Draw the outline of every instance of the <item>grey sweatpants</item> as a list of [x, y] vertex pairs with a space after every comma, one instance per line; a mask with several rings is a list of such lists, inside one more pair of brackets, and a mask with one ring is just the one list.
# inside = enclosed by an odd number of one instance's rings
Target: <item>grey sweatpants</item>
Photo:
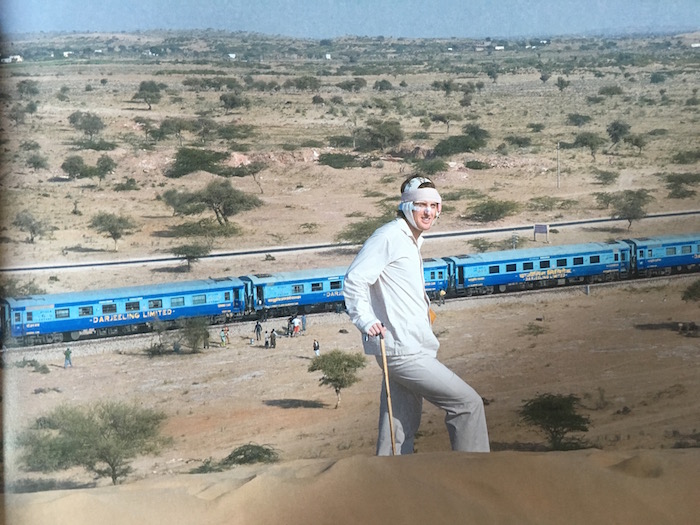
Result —
[[[427, 355], [417, 354], [408, 356], [387, 356], [390, 391], [392, 402], [396, 448], [396, 454], [413, 454], [415, 436], [420, 424], [423, 398], [445, 411], [445, 422], [449, 436], [452, 450], [470, 452], [489, 452], [490, 448], [483, 402], [479, 394], [458, 376], [435, 358]], [[386, 386], [382, 380], [377, 451], [378, 456], [392, 455], [386, 390]], [[381, 356], [377, 356], [377, 362], [382, 366]]]

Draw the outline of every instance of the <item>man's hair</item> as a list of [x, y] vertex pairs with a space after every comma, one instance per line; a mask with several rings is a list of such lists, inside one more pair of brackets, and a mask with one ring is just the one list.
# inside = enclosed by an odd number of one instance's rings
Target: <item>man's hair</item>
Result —
[[419, 175], [411, 175], [403, 181], [402, 186], [401, 184], [400, 192], [403, 193], [406, 187], [410, 181], [416, 178], [419, 178], [425, 180], [417, 188], [435, 188], [434, 184], [431, 180], [426, 177]]

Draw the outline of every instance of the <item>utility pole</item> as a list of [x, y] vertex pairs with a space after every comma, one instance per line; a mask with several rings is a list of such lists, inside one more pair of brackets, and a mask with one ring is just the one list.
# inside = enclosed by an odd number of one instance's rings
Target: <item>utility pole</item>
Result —
[[559, 190], [560, 186], [560, 167], [559, 158], [560, 142], [557, 142], [557, 187]]

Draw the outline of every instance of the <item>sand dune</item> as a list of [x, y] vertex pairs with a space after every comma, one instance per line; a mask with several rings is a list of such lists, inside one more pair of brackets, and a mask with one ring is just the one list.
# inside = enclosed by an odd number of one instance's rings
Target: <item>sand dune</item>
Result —
[[147, 479], [122, 486], [29, 494], [7, 495], [8, 523], [41, 525], [234, 524], [336, 524], [382, 523], [423, 524], [430, 523], [521, 524], [623, 524], [648, 525], [697, 523], [700, 507], [697, 492], [700, 480], [700, 449], [627, 452], [604, 452], [593, 450], [559, 453], [532, 453], [500, 452], [483, 455], [445, 452], [390, 458], [355, 456], [338, 460], [299, 460], [266, 466], [239, 467], [228, 472], [200, 475], [181, 475]]

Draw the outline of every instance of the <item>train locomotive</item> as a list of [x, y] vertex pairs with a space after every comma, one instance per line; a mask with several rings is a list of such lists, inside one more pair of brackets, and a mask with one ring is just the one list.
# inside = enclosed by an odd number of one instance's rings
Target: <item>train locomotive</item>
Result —
[[[322, 311], [341, 311], [343, 307], [343, 286], [346, 267], [335, 267], [190, 281], [185, 282], [0, 299], [0, 308], [3, 342], [9, 346], [51, 343], [148, 331], [158, 322], [175, 327], [180, 319], [204, 317], [212, 324]], [[582, 283], [592, 283], [700, 271], [700, 233], [689, 234], [618, 240], [604, 243], [589, 243], [510, 250], [427, 259], [423, 263], [426, 294], [435, 299], [443, 290], [446, 297], [471, 296]]]

